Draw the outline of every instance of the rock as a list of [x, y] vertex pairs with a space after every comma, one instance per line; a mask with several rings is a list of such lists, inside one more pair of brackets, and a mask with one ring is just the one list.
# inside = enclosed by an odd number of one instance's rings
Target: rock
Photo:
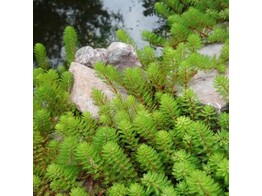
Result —
[[141, 64], [136, 53], [134, 48], [131, 45], [120, 42], [113, 42], [107, 49], [101, 48], [93, 49], [92, 47], [88, 46], [80, 48], [76, 53], [75, 57], [75, 61], [78, 63], [85, 65], [92, 68], [96, 62], [101, 61], [107, 64], [111, 64], [122, 70], [126, 67], [142, 66], [141, 65]]
[[221, 108], [225, 107], [227, 103], [225, 103], [218, 93], [216, 91], [214, 87], [213, 86], [214, 78], [220, 74], [216, 71], [218, 70], [212, 70], [207, 72], [201, 71], [200, 71], [193, 77], [189, 83], [189, 87], [196, 93], [201, 102], [201, 103], [214, 106], [217, 110], [219, 113], [221, 110]]
[[84, 65], [78, 63], [72, 62], [70, 66], [69, 71], [73, 74], [74, 78], [74, 84], [71, 93], [71, 99], [73, 102], [81, 112], [89, 111], [95, 118], [96, 116], [97, 118], [99, 109], [96, 105], [95, 106], [91, 97], [92, 88], [96, 88], [100, 90], [105, 93], [105, 94], [110, 100], [114, 98], [115, 94], [111, 91], [109, 86], [105, 84], [102, 80], [95, 75], [95, 71], [92, 69]]
[[213, 44], [206, 46], [199, 50], [198, 52], [201, 54], [206, 55], [211, 57], [214, 56], [218, 57], [220, 56], [223, 45], [224, 44]]
[[78, 50], [75, 55], [75, 60], [76, 62], [87, 66], [92, 68], [95, 63], [99, 61], [101, 61], [105, 63], [107, 62], [106, 49], [101, 48], [93, 49], [92, 47], [88, 46], [84, 47], [83, 47]]
[[107, 52], [107, 54], [108, 64], [111, 64], [122, 70], [127, 67], [141, 66], [141, 64], [136, 53], [134, 48], [131, 45], [120, 42], [114, 42], [108, 47]]
[[[211, 70], [209, 71], [198, 71], [198, 73], [193, 77], [189, 83], [189, 87], [196, 93], [201, 102], [201, 103], [214, 106], [217, 110], [220, 113], [221, 109], [226, 107], [227, 103], [224, 102], [213, 86], [214, 80], [215, 77], [219, 75], [219, 73], [215, 70]], [[205, 47], [200, 50], [199, 53], [210, 56], [214, 56], [219, 57], [223, 44], [214, 44]], [[225, 75], [228, 76], [228, 69], [227, 67]]]

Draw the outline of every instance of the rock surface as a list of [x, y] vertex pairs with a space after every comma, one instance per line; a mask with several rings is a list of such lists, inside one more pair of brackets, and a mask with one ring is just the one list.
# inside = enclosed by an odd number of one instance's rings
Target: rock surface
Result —
[[214, 87], [213, 86], [214, 78], [219, 74], [216, 70], [212, 70], [207, 72], [201, 71], [199, 71], [191, 80], [189, 84], [189, 86], [197, 95], [201, 102], [202, 103], [206, 105], [210, 105], [214, 106], [219, 112], [223, 107], [225, 107], [227, 103], [225, 103], [218, 93], [216, 91]]
[[[219, 73], [215, 70], [205, 71], [199, 71], [191, 80], [189, 84], [189, 86], [197, 95], [200, 100], [203, 104], [209, 104], [213, 106], [218, 110], [216, 111], [221, 111], [222, 108], [226, 107], [227, 103], [224, 102], [213, 86], [214, 79]], [[199, 52], [199, 53], [210, 56], [214, 56], [214, 54], [217, 58], [220, 54], [223, 46], [222, 44], [213, 44], [202, 48]], [[228, 69], [227, 67], [225, 75], [228, 76]]]
[[107, 49], [101, 48], [93, 49], [93, 48], [89, 46], [83, 47], [78, 50], [75, 55], [75, 60], [76, 62], [87, 66], [92, 68], [96, 62], [101, 61], [107, 64], [111, 64], [122, 70], [126, 67], [142, 66], [138, 58], [134, 48], [131, 45], [120, 42], [113, 42]]
[[141, 64], [136, 53], [134, 48], [131, 45], [119, 42], [114, 42], [108, 47], [107, 52], [107, 56], [108, 64], [110, 64], [114, 65], [121, 70], [122, 70], [126, 67], [142, 66], [141, 65]]
[[76, 62], [87, 66], [92, 68], [93, 66], [96, 62], [101, 61], [106, 63], [107, 62], [107, 58], [106, 51], [108, 50], [101, 48], [93, 49], [92, 47], [88, 46], [84, 47], [83, 47], [78, 50], [75, 55], [75, 60]]
[[199, 50], [199, 53], [205, 55], [207, 55], [211, 57], [215, 55], [217, 57], [219, 57], [220, 56], [223, 45], [224, 44], [212, 44], [207, 46], [206, 46]]
[[78, 63], [72, 62], [70, 66], [69, 71], [73, 74], [74, 78], [74, 84], [71, 93], [71, 99], [73, 102], [81, 112], [89, 111], [95, 118], [96, 116], [97, 118], [99, 109], [96, 105], [95, 106], [91, 97], [92, 88], [96, 88], [100, 90], [105, 93], [105, 94], [109, 99], [113, 99], [115, 96], [113, 92], [111, 91], [109, 86], [105, 84], [102, 80], [95, 75], [95, 71], [92, 69], [84, 65]]

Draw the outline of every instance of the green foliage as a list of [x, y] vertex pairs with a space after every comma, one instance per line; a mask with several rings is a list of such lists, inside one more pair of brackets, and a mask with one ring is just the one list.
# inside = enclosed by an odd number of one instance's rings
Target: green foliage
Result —
[[187, 39], [188, 43], [187, 42], [189, 50], [193, 52], [197, 51], [197, 50], [201, 49], [202, 45], [201, 37], [197, 34], [193, 34], [189, 35]]
[[75, 185], [76, 185], [76, 180], [78, 173], [78, 171], [76, 167], [67, 167], [57, 164], [52, 163], [52, 164], [49, 165], [46, 171], [47, 172], [46, 175], [47, 178], [52, 181], [50, 185], [50, 188], [54, 191], [63, 191], [69, 189]]
[[72, 91], [71, 90], [72, 85], [73, 87], [73, 76], [70, 72], [66, 71], [64, 71], [61, 75], [61, 80], [60, 85], [62, 89], [68, 92]]
[[222, 76], [217, 76], [214, 80], [214, 87], [215, 87], [217, 92], [221, 95], [225, 102], [229, 102], [229, 79], [225, 76], [224, 76], [220, 75]]
[[226, 186], [230, 185], [229, 184], [229, 161], [230, 160], [225, 159], [221, 160], [218, 164], [217, 173], [216, 171], [216, 176], [218, 176], [218, 177], [223, 179]]
[[134, 122], [135, 129], [138, 134], [142, 137], [150, 144], [154, 144], [154, 140], [156, 132], [157, 132], [156, 127], [153, 120], [152, 116], [146, 111], [139, 111], [135, 118], [133, 124]]
[[152, 106], [152, 101], [153, 95], [152, 90], [150, 91], [148, 91], [150, 85], [149, 81], [148, 81], [144, 78], [142, 70], [138, 67], [134, 68], [126, 68], [124, 72], [123, 81], [124, 88], [127, 89], [130, 94], [138, 98], [142, 103], [144, 105], [149, 107]]
[[75, 57], [75, 55], [77, 48], [78, 41], [77, 34], [75, 30], [72, 26], [67, 26], [64, 31], [63, 37], [64, 45], [65, 43], [66, 60], [67, 66], [68, 68], [72, 61], [74, 61]]
[[161, 2], [156, 2], [154, 6], [157, 13], [158, 13], [162, 16], [166, 18], [167, 18], [171, 15], [175, 13], [165, 4]]
[[[120, 136], [121, 141], [125, 146], [127, 148], [133, 151], [135, 151], [138, 146], [138, 138], [136, 138], [136, 134], [134, 128], [131, 123], [130, 120], [127, 119], [123, 119], [117, 124], [118, 130], [119, 128], [118, 132], [120, 133], [119, 138]], [[123, 116], [122, 114], [121, 117]]]
[[189, 195], [189, 191], [188, 186], [186, 182], [187, 181], [181, 181], [176, 185], [175, 190], [176, 191], [178, 195]]
[[156, 133], [155, 138], [156, 148], [160, 153], [161, 158], [166, 162], [170, 161], [172, 152], [173, 152], [173, 143], [171, 134], [169, 132], [162, 130]]
[[41, 180], [38, 176], [34, 175], [33, 176], [33, 186], [34, 192], [36, 192], [41, 184]]
[[59, 65], [57, 68], [58, 73], [61, 74], [65, 71], [66, 71], [66, 67], [62, 65]]
[[221, 129], [228, 130], [229, 130], [229, 114], [228, 113], [224, 113], [224, 112], [220, 114], [219, 117], [219, 124], [221, 128]]
[[149, 46], [145, 46], [143, 49], [139, 50], [137, 50], [137, 53], [139, 57], [139, 59], [142, 64], [142, 66], [146, 66], [151, 62], [152, 62], [156, 59], [156, 55], [154, 50], [153, 48]]
[[182, 2], [179, 0], [163, 0], [164, 3], [173, 10], [174, 10], [175, 13], [180, 13], [178, 14], [182, 13], [184, 6], [185, 8], [185, 3], [188, 3], [186, 2]]
[[128, 195], [133, 196], [146, 196], [146, 194], [143, 186], [137, 183], [133, 183], [129, 186], [128, 191]]
[[75, 154], [76, 155], [76, 159], [81, 163], [83, 169], [87, 171], [87, 173], [93, 174], [95, 180], [98, 176], [99, 178], [103, 170], [102, 163], [103, 165], [103, 161], [102, 161], [94, 147], [86, 142], [82, 142], [77, 146]]
[[195, 8], [191, 7], [187, 10], [187, 11], [180, 15], [176, 14], [170, 15], [168, 18], [168, 24], [170, 25], [171, 29], [170, 31], [173, 35], [171, 39], [173, 44], [172, 43], [173, 46], [178, 44], [178, 43], [186, 41], [187, 37], [192, 33], [194, 33], [198, 34], [201, 38], [205, 38], [208, 37], [207, 30], [211, 28], [215, 25], [215, 21], [206, 14]]
[[34, 120], [33, 124], [34, 126], [34, 130], [38, 130], [39, 131], [43, 134], [48, 134], [48, 130], [49, 132], [51, 127], [50, 118], [50, 114], [47, 109], [41, 108], [43, 109], [37, 110], [34, 114]]
[[[49, 111], [49, 112], [52, 118], [53, 117], [59, 114], [69, 110], [74, 110], [74, 107], [70, 99], [69, 90], [69, 85], [66, 91], [64, 88], [63, 81], [55, 70], [50, 69], [50, 70], [44, 73], [36, 74], [35, 75], [34, 81], [35, 81], [34, 85], [35, 87], [33, 97], [34, 95], [34, 111], [44, 108]], [[68, 76], [72, 74], [68, 72]]]
[[205, 195], [219, 195], [221, 192], [221, 188], [220, 188], [218, 183], [213, 180], [210, 176], [206, 175], [203, 171], [196, 170], [194, 171], [193, 171], [189, 177], [187, 177], [186, 181], [188, 185], [190, 194]]
[[[89, 116], [89, 118], [87, 113], [80, 117], [78, 115], [76, 118], [72, 112], [68, 112], [61, 115], [58, 123], [56, 124], [55, 129], [57, 134], [60, 135], [67, 137], [70, 136], [78, 138], [82, 138], [80, 137], [86, 138], [91, 135], [93, 135], [93, 130], [94, 130], [96, 126], [96, 122]], [[91, 124], [87, 124], [88, 121]]]
[[108, 189], [108, 196], [126, 196], [127, 194], [127, 189], [124, 184], [118, 183], [115, 184], [111, 187]]
[[[210, 154], [212, 152], [216, 149], [214, 144], [215, 140], [214, 137], [214, 133], [210, 130], [208, 126], [207, 126], [203, 123], [199, 121], [192, 121], [187, 118], [182, 116], [177, 119], [177, 127], [175, 128], [177, 139], [177, 143], [180, 143], [185, 149], [190, 150], [188, 151], [192, 153], [196, 153], [199, 155], [202, 153]], [[204, 159], [203, 156], [202, 159]], [[182, 144], [181, 142], [182, 139]]]
[[117, 38], [122, 42], [129, 44], [130, 44], [136, 48], [136, 44], [134, 40], [129, 36], [127, 32], [122, 29], [118, 29], [116, 33]]
[[201, 115], [200, 113], [201, 118], [205, 124], [212, 128], [215, 128], [216, 127], [217, 117], [216, 111], [214, 107], [210, 105], [208, 105], [204, 106], [201, 110]]
[[101, 152], [100, 151], [102, 148], [103, 144], [108, 143], [106, 142], [112, 141], [116, 143], [118, 142], [118, 136], [115, 130], [109, 127], [99, 127], [96, 131], [96, 133], [94, 137], [93, 138], [93, 145], [97, 152]]
[[177, 194], [175, 190], [172, 186], [167, 186], [169, 187], [165, 187], [163, 190], [163, 194], [162, 192], [161, 196], [176, 196]]
[[221, 51], [221, 53], [220, 58], [222, 62], [228, 62], [229, 58], [229, 40], [225, 41], [225, 43]]
[[45, 140], [44, 139], [39, 131], [34, 131], [33, 138], [33, 156], [34, 170], [35, 174], [42, 175], [43, 175], [47, 166], [48, 160], [46, 159], [47, 157], [46, 148], [45, 150], [43, 143], [44, 145]]
[[[75, 184], [78, 174], [74, 154], [75, 148], [79, 138], [66, 137], [73, 135], [61, 132], [57, 132], [55, 128], [57, 125], [59, 118], [69, 111], [73, 113], [77, 110], [70, 100], [70, 93], [73, 82], [73, 75], [65, 69], [57, 71], [50, 68], [47, 59], [45, 47], [41, 44], [36, 44], [34, 48], [34, 55], [35, 55], [38, 68], [35, 68], [33, 72], [33, 85], [34, 89], [33, 96], [33, 113], [33, 131], [34, 129], [33, 138], [34, 141], [33, 146], [34, 160], [33, 158], [34, 168], [34, 191], [36, 195], [51, 195], [55, 193], [60, 194]], [[70, 129], [66, 124], [65, 126], [65, 130]]]
[[229, 150], [229, 134], [228, 130], [220, 130], [222, 131], [218, 131], [217, 134], [213, 135], [215, 136], [215, 140], [217, 144], [218, 149], [216, 150], [219, 151], [220, 151], [224, 153], [228, 156]]
[[172, 127], [176, 119], [180, 114], [180, 110], [178, 105], [176, 101], [169, 95], [168, 94], [164, 94], [161, 96], [160, 103], [160, 112], [162, 112], [163, 116], [165, 122], [169, 122], [170, 123], [166, 126]]
[[195, 93], [190, 89], [186, 89], [182, 96], [178, 99], [180, 106], [181, 104], [182, 111], [182, 115], [188, 116], [193, 120], [194, 120], [198, 119], [200, 115], [199, 111], [201, 108], [200, 103]]
[[187, 37], [191, 34], [189, 33], [194, 33], [189, 29], [187, 28], [183, 25], [179, 23], [176, 23], [172, 24], [170, 32], [171, 32], [172, 36], [172, 37], [170, 41], [170, 45], [174, 47], [175, 47], [180, 43], [186, 41]]
[[222, 27], [219, 27], [215, 28], [212, 34], [208, 37], [208, 41], [213, 42], [222, 42], [222, 43], [226, 41], [228, 39], [229, 35], [228, 29], [220, 28]]
[[107, 104], [108, 103], [108, 99], [106, 95], [100, 90], [96, 89], [92, 89], [92, 97], [94, 101], [94, 102], [96, 105], [101, 107], [102, 106]]
[[192, 143], [195, 149], [194, 149], [197, 154], [201, 153], [201, 152], [209, 154], [212, 152], [213, 152], [214, 148], [213, 149], [214, 143], [213, 133], [209, 128], [209, 127], [205, 125], [205, 124], [198, 121], [197, 121], [191, 124], [192, 131], [191, 129], [192, 138]]
[[142, 39], [151, 43], [156, 46], [164, 46], [165, 44], [165, 39], [162, 37], [152, 32], [146, 31], [146, 30], [142, 32]]
[[104, 161], [105, 169], [105, 173], [109, 176], [111, 181], [120, 182], [130, 182], [136, 179], [137, 178], [137, 174], [129, 159], [123, 151], [119, 146], [119, 145], [112, 141], [110, 141], [103, 145], [102, 150], [102, 157]]
[[40, 43], [36, 43], [34, 47], [34, 54], [39, 67], [45, 70], [47, 70], [49, 67], [48, 59], [46, 55], [46, 49], [44, 45]]
[[177, 180], [183, 180], [190, 175], [195, 168], [194, 165], [187, 161], [183, 162], [179, 162], [175, 163], [173, 167], [173, 171], [172, 173]]
[[70, 194], [70, 196], [88, 196], [87, 192], [82, 188], [76, 187], [77, 188], [72, 188]]
[[163, 172], [164, 170], [164, 168], [161, 162], [160, 156], [158, 154], [153, 148], [145, 144], [141, 144], [143, 145], [140, 145], [137, 151], [137, 159], [140, 164], [142, 169], [146, 171], [157, 172]]
[[149, 172], [145, 174], [144, 173], [143, 179], [142, 177], [141, 181], [144, 186], [146, 186], [146, 192], [148, 195], [153, 193], [155, 195], [159, 195], [164, 192], [167, 188], [172, 187], [171, 183], [168, 179], [164, 174], [164, 173], [153, 172]]
[[152, 83], [153, 84], [155, 89], [160, 92], [164, 90], [165, 82], [166, 84], [166, 77], [167, 73], [166, 72], [160, 64], [154, 63], [150, 63], [146, 69], [146, 73], [148, 78]]
[[94, 68], [96, 72], [97, 75], [103, 79], [103, 81], [109, 85], [115, 93], [119, 93], [118, 92], [117, 84], [121, 83], [121, 75], [119, 71], [113, 66], [111, 65], [107, 65], [107, 67], [104, 63], [100, 62], [97, 62], [94, 66]]
[[61, 142], [59, 152], [57, 159], [57, 161], [60, 165], [67, 166], [76, 166], [75, 155], [75, 149], [77, 145], [78, 140], [74, 137], [67, 137]]
[[[114, 66], [99, 62], [94, 66], [96, 73], [111, 89], [115, 94], [115, 98], [110, 101], [102, 91], [96, 89], [92, 89], [92, 99], [99, 108], [98, 117], [94, 118], [89, 112], [80, 113], [70, 100], [70, 93], [73, 83], [73, 75], [67, 71], [70, 64], [74, 59], [77, 46], [77, 35], [73, 27], [67, 27], [64, 32], [64, 40], [66, 51], [66, 65], [59, 66], [58, 70], [49, 69], [44, 45], [39, 44], [34, 47], [38, 67], [33, 70], [34, 91], [33, 148], [34, 158], [33, 183], [35, 195], [159, 195], [163, 196], [188, 195], [227, 195], [229, 191], [229, 113], [219, 113], [210, 105], [202, 105], [197, 96], [189, 87], [190, 79], [200, 70], [206, 70], [217, 69], [220, 73], [224, 72], [228, 62], [229, 43], [228, 34], [228, 1], [160, 0], [155, 5], [156, 12], [165, 18], [167, 25], [166, 33], [159, 35], [145, 30], [141, 35], [151, 45], [139, 50], [132, 38], [123, 30], [117, 30], [118, 39], [134, 46], [142, 66], [120, 70]], [[203, 55], [198, 52], [205, 44], [219, 42], [224, 44], [221, 55], [217, 58]], [[228, 103], [228, 78], [219, 75], [214, 82], [214, 86], [224, 99]], [[162, 54], [156, 54], [155, 46], [163, 47]]]

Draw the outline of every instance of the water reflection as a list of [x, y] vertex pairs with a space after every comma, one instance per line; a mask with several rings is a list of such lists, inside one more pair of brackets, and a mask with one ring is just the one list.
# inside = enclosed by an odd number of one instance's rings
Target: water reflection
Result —
[[154, 29], [158, 28], [161, 24], [161, 22], [158, 17], [154, 14], [153, 9], [155, 0], [124, 0], [126, 1], [120, 0], [105, 0], [103, 1], [105, 9], [109, 10], [115, 13], [118, 12], [123, 16], [123, 22], [124, 28], [129, 34], [136, 42], [140, 48], [149, 44], [146, 42], [142, 41], [141, 36], [141, 34], [143, 30], [147, 30], [151, 31]]
[[143, 0], [142, 3], [142, 4], [145, 9], [143, 12], [144, 16], [152, 16], [154, 13], [154, 5], [156, 1], [157, 0]]
[[52, 59], [54, 64], [56, 64], [62, 60], [60, 59], [55, 59], [60, 56], [61, 47], [63, 46], [62, 40], [62, 36], [64, 29], [67, 25], [71, 25], [75, 27], [79, 36], [79, 42], [83, 45], [90, 45], [93, 47], [107, 47], [111, 42], [116, 40], [115, 31], [119, 28], [124, 28], [137, 43], [140, 48], [148, 43], [141, 41], [141, 34], [142, 30], [153, 30], [160, 26], [159, 18], [153, 14], [153, 7], [155, 0], [137, 0], [139, 1], [131, 0], [51, 0], [34, 0], [34, 44], [38, 42], [43, 43], [48, 50], [48, 56]]

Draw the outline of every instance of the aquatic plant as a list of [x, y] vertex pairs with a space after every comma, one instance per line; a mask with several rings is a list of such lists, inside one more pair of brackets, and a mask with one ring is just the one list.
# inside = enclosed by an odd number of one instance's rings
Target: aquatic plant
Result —
[[[34, 172], [33, 179], [34, 195], [163, 195], [228, 195], [229, 177], [228, 165], [229, 161], [229, 114], [224, 112], [218, 114], [213, 107], [201, 105], [196, 95], [188, 87], [188, 83], [196, 71], [216, 68], [223, 72], [222, 66], [228, 59], [227, 50], [217, 59], [200, 55], [196, 51], [208, 42], [223, 41], [229, 38], [214, 38], [213, 33], [222, 33], [212, 27], [228, 20], [227, 13], [228, 1], [208, 1], [204, 4], [197, 1], [186, 1], [164, 0], [155, 4], [156, 11], [172, 23], [170, 36], [164, 37], [150, 33], [143, 33], [144, 38], [148, 39], [152, 45], [137, 51], [143, 67], [129, 68], [119, 72], [115, 67], [101, 63], [97, 63], [94, 68], [97, 73], [113, 90], [117, 96], [110, 102], [100, 90], [93, 90], [93, 101], [100, 107], [99, 118], [95, 118], [88, 112], [80, 113], [72, 103], [69, 96], [73, 81], [72, 74], [66, 70], [73, 59], [77, 39], [75, 32], [72, 27], [65, 31], [64, 36], [68, 45], [66, 66], [54, 71], [46, 65], [46, 54], [42, 46], [35, 46], [36, 59], [39, 67], [34, 70], [34, 122], [33, 126], [34, 136]], [[226, 78], [218, 78], [215, 85], [226, 101], [228, 97], [228, 83]], [[120, 39], [134, 45], [136, 44], [123, 30], [119, 30], [118, 35]], [[156, 56], [153, 46], [163, 44], [163, 53], [161, 57]], [[128, 95], [124, 99], [119, 92], [121, 88], [125, 89]], [[178, 96], [177, 89], [178, 84], [184, 89]], [[74, 35], [72, 39], [67, 39], [70, 34]], [[198, 28], [194, 22], [201, 24]]]

